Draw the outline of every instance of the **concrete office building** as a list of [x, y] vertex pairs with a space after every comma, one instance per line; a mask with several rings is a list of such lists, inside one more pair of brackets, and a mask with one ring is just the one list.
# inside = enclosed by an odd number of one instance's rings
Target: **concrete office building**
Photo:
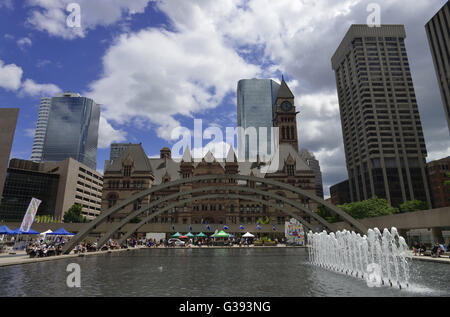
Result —
[[[259, 127], [263, 127], [267, 128], [267, 140], [268, 144], [267, 149], [262, 149], [261, 151], [268, 154], [272, 154], [270, 142], [271, 140], [270, 128], [274, 127], [275, 103], [281, 85], [270, 79], [243, 79], [238, 82], [237, 93], [237, 126], [247, 129], [252, 127], [256, 128], [258, 144], [254, 146], [259, 153], [259, 141], [260, 143]], [[256, 153], [250, 153], [252, 149], [249, 143], [249, 137], [244, 135], [239, 135], [238, 146], [238, 156], [245, 155], [245, 159], [256, 157]], [[244, 149], [239, 149], [239, 143], [244, 145]]]
[[48, 122], [49, 115], [51, 107], [51, 98], [42, 98], [41, 100], [39, 113], [35, 133], [34, 140], [31, 157], [31, 161], [40, 163], [42, 161], [42, 157], [43, 149]]
[[43, 148], [42, 162], [60, 162], [70, 157], [84, 164], [92, 169], [96, 169], [96, 159], [98, 140], [98, 136], [100, 113], [100, 107], [91, 99], [82, 97], [78, 94], [70, 93], [64, 93], [52, 98]]
[[450, 133], [450, 2], [447, 2], [437, 14], [427, 23], [425, 27], [432, 55], [440, 89], [448, 126]]
[[88, 219], [93, 219], [101, 213], [101, 205], [103, 182], [103, 175], [95, 170], [71, 158], [70, 158], [58, 163], [47, 162], [42, 164], [42, 170], [47, 173], [59, 175], [59, 183], [54, 218], [62, 220], [65, 212], [75, 204], [82, 206], [82, 214]]
[[7, 169], [12, 146], [19, 112], [19, 109], [15, 108], [0, 108], [0, 197], [3, 192], [3, 188], [5, 181], [6, 173]]
[[351, 201], [361, 201], [376, 196], [387, 199], [392, 206], [397, 206], [404, 202], [415, 199], [424, 201], [431, 205], [431, 200], [427, 182], [426, 169], [426, 160], [427, 152], [405, 45], [406, 32], [403, 25], [384, 25], [372, 28], [365, 25], [352, 25], [332, 58], [332, 67], [335, 71], [347, 167], [349, 179]]

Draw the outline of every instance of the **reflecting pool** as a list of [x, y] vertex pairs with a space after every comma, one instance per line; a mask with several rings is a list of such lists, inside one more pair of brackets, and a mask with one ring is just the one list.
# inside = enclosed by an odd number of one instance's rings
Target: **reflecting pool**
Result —
[[[191, 297], [202, 296], [263, 296], [429, 296], [450, 296], [450, 265], [415, 261], [411, 264], [411, 286], [406, 291], [388, 287], [368, 287], [364, 280], [329, 271], [309, 264], [307, 250], [298, 248], [251, 248], [205, 249], [145, 249], [113, 253], [96, 256], [89, 256], [0, 268], [0, 296], [187, 296]], [[81, 288], [69, 288], [65, 282], [69, 274], [66, 270], [69, 263], [78, 263], [81, 269]]]

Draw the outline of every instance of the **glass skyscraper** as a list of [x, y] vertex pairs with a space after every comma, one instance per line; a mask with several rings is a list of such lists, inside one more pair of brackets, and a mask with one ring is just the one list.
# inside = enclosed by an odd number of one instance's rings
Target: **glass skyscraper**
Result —
[[[259, 151], [259, 144], [260, 140], [259, 133], [259, 127], [267, 127], [268, 146], [267, 150], [262, 149], [266, 154], [271, 154], [271, 139], [270, 130], [273, 126], [273, 121], [275, 109], [274, 106], [280, 87], [280, 85], [274, 81], [269, 79], [246, 79], [238, 81], [237, 94], [237, 126], [246, 129], [250, 127], [255, 127], [257, 132], [258, 145], [257, 148]], [[237, 137], [239, 138], [247, 138], [240, 141], [245, 145], [245, 158], [248, 159], [250, 155], [249, 138], [244, 135]], [[239, 149], [241, 154], [243, 149]]]
[[49, 115], [43, 148], [42, 159], [43, 162], [60, 162], [70, 157], [91, 168], [96, 170], [96, 159], [100, 113], [100, 107], [91, 99], [82, 97], [78, 94], [69, 93], [65, 93], [51, 99], [51, 107]]

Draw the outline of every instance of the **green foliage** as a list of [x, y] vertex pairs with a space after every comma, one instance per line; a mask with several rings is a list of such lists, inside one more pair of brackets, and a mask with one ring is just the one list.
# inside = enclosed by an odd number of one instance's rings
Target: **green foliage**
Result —
[[139, 216], [130, 221], [130, 223], [135, 223], [136, 224], [141, 222], [142, 221], [142, 217]]
[[257, 220], [257, 224], [264, 225], [266, 225], [270, 223], [270, 219], [266, 216], [264, 219], [260, 218]]
[[[450, 190], [450, 180], [446, 180], [448, 181], [444, 181], [444, 186], [449, 187], [448, 190]], [[446, 173], [447, 177], [449, 177], [450, 179], [450, 172], [448, 172]]]
[[386, 199], [381, 199], [377, 197], [373, 197], [365, 201], [343, 204], [345, 205], [339, 205], [338, 207], [352, 216], [353, 218], [358, 219], [376, 217], [395, 214], [399, 210], [389, 205]]
[[411, 200], [413, 201], [408, 201], [404, 203], [399, 206], [400, 212], [401, 213], [412, 212], [414, 211], [425, 210], [429, 209], [429, 207], [427, 203], [422, 201], [416, 200]]
[[318, 215], [325, 219], [327, 222], [332, 223], [338, 222], [340, 221], [340, 217], [322, 206], [319, 206], [317, 211]]
[[86, 218], [82, 215], [82, 208], [79, 204], [75, 204], [64, 214], [63, 221], [66, 223], [84, 223], [88, 222]]

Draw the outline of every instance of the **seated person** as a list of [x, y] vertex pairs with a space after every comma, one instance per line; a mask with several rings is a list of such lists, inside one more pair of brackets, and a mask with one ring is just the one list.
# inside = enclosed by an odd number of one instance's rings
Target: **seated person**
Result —
[[421, 241], [419, 249], [419, 253], [422, 255], [426, 252], [426, 247]]
[[437, 242], [436, 242], [431, 252], [431, 255], [434, 257], [440, 257], [440, 254], [444, 251], [441, 248], [440, 244]]
[[417, 256], [417, 254], [419, 250], [419, 246], [417, 242], [414, 242], [412, 246], [412, 248], [415, 256], [416, 254]]

